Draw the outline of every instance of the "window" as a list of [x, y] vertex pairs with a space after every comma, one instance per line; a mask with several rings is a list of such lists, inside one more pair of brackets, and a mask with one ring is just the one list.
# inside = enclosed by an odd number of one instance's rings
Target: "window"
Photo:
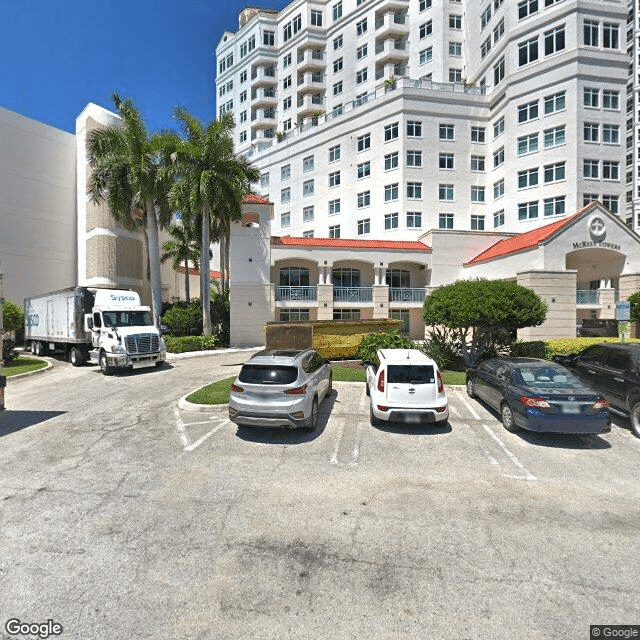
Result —
[[398, 167], [398, 152], [394, 152], [384, 156], [384, 165], [385, 171], [395, 169]]
[[406, 161], [407, 167], [422, 167], [422, 150], [408, 150], [406, 154]]
[[485, 156], [475, 155], [471, 155], [471, 163], [470, 167], [472, 172], [485, 172]]
[[439, 169], [454, 169], [454, 154], [450, 153], [439, 153]]
[[367, 72], [367, 68], [365, 67], [366, 68], [357, 71], [356, 74], [356, 84], [361, 84], [367, 80], [368, 73]]
[[396, 122], [391, 124], [384, 127], [384, 141], [386, 142], [398, 138], [398, 122]]
[[[360, 320], [360, 309], [333, 308], [333, 320]], [[357, 0], [360, 1], [365, 1], [363, 0]]]
[[281, 227], [286, 227], [290, 226], [291, 222], [290, 217], [290, 212], [286, 212], [281, 214], [281, 219], [280, 221]]
[[471, 203], [485, 203], [485, 186], [471, 186]]
[[485, 215], [477, 215], [475, 214], [471, 216], [471, 230], [484, 230], [485, 226], [484, 225], [485, 219]]
[[314, 156], [312, 155], [313, 156], [308, 156], [304, 158], [303, 159], [303, 172], [307, 172], [315, 170], [314, 169]]
[[504, 217], [504, 209], [499, 210], [493, 213], [493, 224], [494, 228], [497, 228], [504, 225], [505, 218]]
[[274, 46], [275, 44], [275, 32], [271, 31], [266, 31], [266, 29], [263, 33], [263, 44], [266, 46]]
[[544, 148], [550, 148], [558, 146], [564, 144], [566, 136], [565, 133], [565, 125], [554, 127], [555, 128], [544, 130]]
[[454, 215], [453, 213], [440, 213], [439, 216], [438, 225], [439, 229], [453, 229]]
[[246, 122], [247, 118], [247, 113], [246, 111], [242, 111], [240, 114], [240, 123]]
[[494, 26], [493, 33], [493, 40], [494, 44], [497, 43], [504, 34], [504, 19], [503, 17], [495, 28]]
[[439, 201], [453, 201], [454, 197], [454, 186], [450, 184], [439, 184]]
[[449, 29], [460, 30], [462, 29], [462, 16], [458, 14], [449, 14]]
[[603, 124], [602, 127], [602, 139], [604, 143], [615, 144], [619, 144], [619, 125]]
[[337, 21], [338, 19], [342, 17], [342, 13], [343, 9], [342, 0], [340, 0], [340, 1], [333, 5], [332, 8], [332, 15], [333, 21]]
[[619, 92], [611, 90], [603, 90], [603, 108], [610, 110], [619, 110]]
[[534, 119], [538, 118], [538, 100], [522, 105], [518, 106], [518, 123], [524, 123]]
[[314, 237], [314, 231], [312, 230], [306, 230], [308, 231], [303, 231], [302, 237]]
[[240, 73], [240, 83], [243, 83], [247, 81], [247, 78], [248, 74], [247, 70], [245, 70]]
[[602, 175], [603, 179], [608, 180], [619, 180], [619, 162], [615, 161], [606, 161], [602, 160]]
[[283, 88], [286, 89], [290, 87], [291, 85], [291, 75], [287, 76], [283, 79]]
[[615, 195], [603, 195], [602, 200], [602, 204], [609, 209], [612, 213], [617, 214], [619, 213], [619, 197]]
[[517, 151], [518, 155], [522, 155], [535, 152], [538, 150], [538, 135], [539, 134], [535, 133], [517, 138]]
[[599, 179], [599, 160], [585, 159], [583, 162], [583, 177], [591, 179]]
[[485, 127], [471, 126], [471, 142], [478, 143], [485, 143]]
[[584, 37], [583, 39], [584, 45], [588, 46], [599, 47], [599, 22], [590, 20], [585, 20], [584, 23], [584, 32], [583, 30]]
[[366, 219], [358, 220], [357, 223], [357, 234], [359, 235], [370, 234], [370, 219]]
[[485, 28], [489, 22], [492, 16], [492, 7], [490, 3], [482, 13], [481, 16], [481, 30]]
[[504, 146], [493, 153], [493, 158], [494, 168], [496, 168], [502, 164], [504, 163], [505, 156], [504, 155]]
[[261, 174], [260, 179], [260, 184], [261, 188], [265, 188], [269, 186], [269, 175], [270, 174], [266, 173], [265, 174]]
[[565, 212], [565, 196], [556, 196], [558, 197], [548, 198], [544, 199], [544, 216], [563, 215]]
[[533, 219], [538, 217], [538, 201], [532, 201], [518, 204], [518, 220], [524, 220]]
[[247, 99], [247, 91], [245, 90], [240, 93], [239, 98], [240, 103], [244, 103]]
[[291, 52], [283, 57], [283, 68], [286, 68], [291, 65], [292, 61], [292, 57]]
[[329, 226], [329, 238], [340, 238], [340, 225], [331, 225], [333, 226]]
[[419, 64], [422, 65], [428, 63], [432, 61], [432, 52], [433, 48], [431, 46], [419, 52]]
[[343, 85], [342, 81], [333, 84], [333, 95], [335, 96], [341, 94], [343, 90]]
[[322, 26], [323, 20], [322, 21], [323, 17], [322, 11], [312, 9], [311, 12], [311, 25], [314, 26]]
[[303, 196], [306, 196], [313, 195], [314, 191], [314, 179], [303, 182]]
[[421, 212], [415, 211], [410, 211], [412, 212], [407, 212], [406, 217], [406, 224], [407, 228], [421, 228], [422, 224], [422, 216]]
[[538, 0], [520, 0], [518, 3], [518, 13], [519, 21], [537, 12], [538, 10]]
[[484, 59], [491, 49], [491, 37], [489, 37], [482, 43], [481, 48], [481, 59]]
[[454, 124], [439, 124], [439, 140], [454, 140]]
[[313, 221], [314, 217], [314, 206], [308, 206], [303, 208], [303, 221], [306, 222]]
[[599, 197], [598, 194], [583, 193], [583, 206], [587, 206], [589, 204], [593, 201], [597, 201]]
[[519, 66], [523, 66], [532, 62], [538, 60], [538, 38], [537, 36], [524, 42], [518, 44], [519, 62]]
[[286, 164], [288, 165], [283, 165], [281, 168], [281, 180], [286, 180], [290, 178], [291, 174], [291, 168], [290, 164]]
[[367, 30], [367, 20], [366, 18], [356, 23], [356, 35], [359, 36], [363, 35]]
[[449, 82], [462, 82], [462, 71], [461, 69], [453, 68], [449, 68]]
[[420, 0], [419, 7], [420, 12], [422, 12], [432, 7], [432, 0]]
[[239, 138], [239, 142], [242, 143], [246, 142], [247, 138], [247, 133], [246, 131], [242, 131], [240, 134]]
[[357, 60], [360, 60], [364, 58], [368, 55], [368, 46], [367, 44], [363, 44], [357, 48]]
[[493, 184], [494, 197], [494, 201], [504, 196], [505, 188], [505, 184], [504, 179], [502, 179]]
[[285, 111], [291, 108], [291, 95], [283, 100], [283, 111]]
[[565, 162], [556, 163], [544, 166], [544, 182], [547, 183], [561, 181], [565, 179]]
[[341, 181], [340, 178], [340, 171], [337, 171], [329, 173], [329, 187], [335, 187], [339, 186]]
[[398, 213], [393, 213], [389, 214], [385, 214], [384, 219], [384, 226], [385, 230], [393, 229], [398, 228]]
[[370, 148], [370, 134], [368, 133], [357, 137], [357, 152], [361, 152]]
[[518, 172], [518, 187], [519, 189], [531, 187], [538, 185], [538, 168], [533, 168]]
[[329, 148], [328, 152], [329, 158], [329, 162], [335, 162], [339, 160], [340, 160], [341, 154], [341, 149], [340, 145], [336, 145]]
[[398, 199], [398, 194], [399, 192], [398, 187], [398, 183], [394, 183], [389, 185], [385, 185], [384, 190], [384, 201], [387, 202], [394, 201]]
[[565, 91], [562, 91], [544, 98], [545, 110], [545, 116], [565, 109]]
[[333, 47], [334, 51], [337, 50], [341, 49], [343, 45], [343, 38], [342, 34], [341, 34], [334, 38], [333, 43]]
[[422, 121], [407, 121], [407, 137], [422, 137]]
[[584, 140], [587, 142], [598, 142], [599, 136], [599, 123], [590, 123], [584, 122]]
[[340, 72], [343, 68], [343, 58], [341, 57], [334, 60], [333, 65], [333, 72], [336, 73]]
[[432, 34], [432, 20], [430, 20], [425, 23], [421, 24], [419, 28], [419, 35], [420, 39], [422, 39]]
[[583, 94], [584, 107], [599, 108], [599, 89], [585, 88]]
[[422, 199], [422, 182], [407, 182], [407, 198], [414, 199]]
[[292, 29], [290, 21], [289, 23], [284, 24], [283, 31], [283, 41], [285, 42], [292, 37]]
[[340, 213], [341, 209], [340, 203], [340, 199], [333, 199], [335, 200], [330, 200], [328, 203], [328, 211], [329, 215], [335, 215]]
[[370, 192], [368, 190], [357, 194], [357, 207], [360, 208], [370, 206]]
[[309, 309], [297, 308], [282, 308], [279, 313], [280, 313], [279, 317], [280, 321], [291, 322], [308, 321], [310, 318]]
[[281, 203], [286, 203], [290, 202], [290, 189], [288, 186], [287, 188], [281, 189]]
[[613, 49], [619, 49], [619, 28], [617, 24], [604, 22], [603, 25], [603, 31], [602, 35], [603, 45], [604, 48]]
[[505, 75], [505, 60], [504, 55], [493, 67], [493, 74], [494, 78], [493, 79], [494, 85], [498, 84], [504, 79]]
[[504, 132], [505, 124], [505, 120], [503, 116], [495, 122], [493, 126], [493, 136], [494, 140], [500, 136]]
[[370, 163], [371, 162], [367, 161], [357, 165], [357, 175], [358, 179], [364, 178], [369, 176], [371, 172]]
[[458, 42], [451, 41], [450, 43], [449, 41], [449, 55], [453, 57], [461, 57], [462, 55], [462, 43]]
[[294, 34], [301, 30], [302, 26], [301, 17], [300, 13], [294, 17], [294, 18], [292, 22], [293, 26], [293, 32]]
[[557, 27], [548, 31], [544, 32], [544, 37], [545, 55], [549, 55], [565, 49], [565, 27], [563, 24], [561, 27]]

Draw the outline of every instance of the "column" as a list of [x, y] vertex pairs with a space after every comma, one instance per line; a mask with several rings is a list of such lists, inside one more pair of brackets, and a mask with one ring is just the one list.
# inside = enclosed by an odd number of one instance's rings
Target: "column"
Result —
[[318, 263], [318, 269], [317, 306], [317, 320], [333, 320], [333, 288], [331, 276], [332, 268], [332, 262], [328, 260], [320, 260]]

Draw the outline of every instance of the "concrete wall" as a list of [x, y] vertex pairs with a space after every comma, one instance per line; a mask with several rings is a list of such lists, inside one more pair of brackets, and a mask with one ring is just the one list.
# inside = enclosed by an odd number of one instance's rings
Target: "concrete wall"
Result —
[[75, 139], [73, 135], [0, 108], [0, 273], [4, 273], [4, 297], [22, 306], [23, 298], [75, 285], [76, 272], [75, 187]]

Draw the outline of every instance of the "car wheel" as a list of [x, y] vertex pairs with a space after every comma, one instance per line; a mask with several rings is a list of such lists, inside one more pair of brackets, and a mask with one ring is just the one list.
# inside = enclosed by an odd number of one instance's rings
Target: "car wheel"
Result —
[[630, 422], [632, 430], [636, 436], [640, 438], [640, 401], [639, 403], [634, 404], [631, 410], [630, 415]]
[[473, 379], [469, 377], [466, 382], [466, 389], [467, 393], [470, 398], [475, 398], [476, 396], [474, 389], [474, 384]]
[[333, 386], [332, 385], [333, 380], [332, 379], [332, 373], [330, 373], [329, 380], [328, 389], [327, 387], [326, 397], [329, 397], [332, 393]]
[[157, 368], [161, 368], [163, 366], [164, 362], [165, 361], [156, 361], [155, 363], [155, 367]]
[[83, 364], [83, 360], [82, 355], [79, 349], [75, 347], [72, 347], [69, 352], [68, 358], [70, 363], [75, 367], [81, 366]]
[[100, 354], [99, 361], [100, 368], [102, 372], [105, 376], [113, 375], [113, 368], [108, 363], [106, 352], [102, 351]]
[[370, 425], [376, 427], [380, 425], [380, 421], [374, 414], [372, 405], [370, 405]]
[[318, 400], [314, 396], [309, 422], [306, 428], [307, 431], [311, 432], [315, 431], [317, 427], [318, 417]]
[[517, 427], [515, 424], [514, 419], [513, 412], [510, 406], [506, 401], [501, 406], [501, 415], [504, 428], [508, 431], [513, 433], [517, 431]]
[[370, 390], [368, 384], [365, 384], [366, 394], [366, 396], [370, 397]]

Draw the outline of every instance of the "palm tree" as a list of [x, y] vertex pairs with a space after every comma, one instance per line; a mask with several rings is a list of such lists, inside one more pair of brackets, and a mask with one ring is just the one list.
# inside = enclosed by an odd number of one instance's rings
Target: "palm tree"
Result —
[[162, 304], [160, 273], [160, 256], [158, 230], [168, 224], [171, 214], [167, 198], [169, 186], [168, 175], [161, 170], [167, 154], [177, 142], [177, 135], [169, 133], [149, 135], [139, 112], [130, 98], [123, 100], [114, 92], [112, 99], [122, 120], [122, 126], [111, 126], [91, 132], [88, 138], [88, 159], [92, 166], [88, 192], [92, 201], [97, 204], [106, 202], [114, 218], [131, 229], [143, 224], [147, 242], [154, 323], [159, 324]]
[[[210, 258], [209, 251], [212, 225], [221, 238], [228, 239], [228, 228], [231, 220], [238, 218], [242, 199], [249, 190], [250, 183], [258, 179], [259, 173], [248, 161], [235, 155], [231, 133], [234, 126], [231, 114], [227, 113], [218, 120], [213, 120], [206, 125], [179, 106], [173, 114], [180, 123], [186, 138], [178, 144], [174, 154], [174, 175], [178, 178], [171, 189], [170, 200], [175, 208], [183, 207], [195, 214], [201, 214], [201, 296], [203, 312], [203, 333], [211, 336], [212, 330], [210, 308], [211, 293], [209, 280], [210, 272]], [[226, 268], [221, 263], [221, 270]]]
[[166, 262], [170, 257], [172, 260], [172, 265], [175, 271], [184, 262], [185, 272], [185, 297], [187, 302], [190, 302], [189, 272], [189, 262], [192, 262], [195, 268], [198, 269], [200, 250], [196, 230], [189, 224], [189, 220], [183, 218], [182, 224], [176, 224], [168, 227], [168, 232], [173, 239], [165, 242], [162, 247], [164, 252], [161, 257], [161, 262]]

